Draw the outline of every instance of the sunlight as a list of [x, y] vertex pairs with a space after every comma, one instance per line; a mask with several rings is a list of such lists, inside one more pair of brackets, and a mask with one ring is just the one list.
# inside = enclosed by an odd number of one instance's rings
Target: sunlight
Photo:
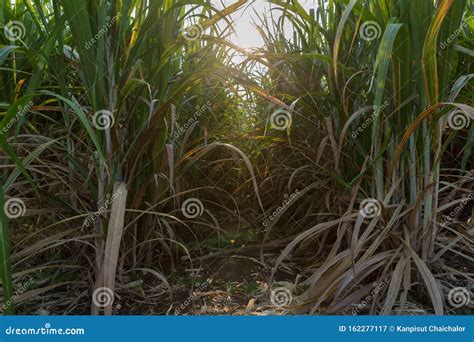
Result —
[[266, 2], [254, 2], [233, 15], [234, 24], [234, 32], [230, 37], [230, 41], [234, 44], [245, 49], [249, 49], [262, 47], [264, 43], [255, 26], [255, 22], [258, 22], [257, 14], [261, 15], [270, 10], [270, 5]]
[[[268, 17], [273, 6], [268, 1], [254, 1], [235, 13], [231, 16], [234, 21], [234, 32], [230, 37], [230, 41], [234, 44], [247, 50], [264, 47], [264, 42], [255, 26], [261, 25], [259, 17]], [[311, 8], [315, 8], [317, 4], [316, 0], [300, 1], [301, 6], [307, 11]], [[292, 26], [288, 20], [286, 20], [284, 26], [285, 36], [290, 40], [292, 36]], [[277, 21], [281, 16], [282, 12], [273, 10], [272, 14]], [[232, 1], [225, 2], [231, 3]]]

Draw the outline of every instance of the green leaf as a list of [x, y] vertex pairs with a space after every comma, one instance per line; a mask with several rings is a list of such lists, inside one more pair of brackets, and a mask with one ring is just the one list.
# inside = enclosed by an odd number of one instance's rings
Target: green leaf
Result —
[[2, 282], [3, 290], [4, 314], [13, 315], [14, 311], [13, 303], [12, 299], [13, 295], [13, 288], [11, 267], [10, 254], [11, 256], [10, 235], [8, 224], [8, 218], [4, 210], [5, 203], [3, 191], [0, 186], [0, 277]]

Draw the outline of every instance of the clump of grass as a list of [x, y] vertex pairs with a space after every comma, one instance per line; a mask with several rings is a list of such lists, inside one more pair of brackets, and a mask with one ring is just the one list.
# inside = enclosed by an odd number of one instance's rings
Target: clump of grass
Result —
[[[304, 194], [282, 217], [280, 224], [289, 222], [297, 236], [282, 252], [275, 267], [291, 255], [305, 255], [308, 248], [316, 252], [303, 285], [309, 287], [300, 300], [302, 308], [310, 308], [311, 312], [337, 313], [361, 300], [370, 292], [372, 283], [379, 283], [389, 277], [389, 285], [384, 292], [375, 298], [368, 311], [388, 314], [396, 306], [402, 311], [408, 307], [410, 295], [439, 315], [445, 312], [444, 298], [451, 285], [444, 272], [451, 274], [454, 270], [439, 259], [449, 251], [468, 265], [471, 261], [472, 242], [467, 228], [471, 215], [458, 217], [455, 225], [448, 227], [439, 225], [440, 218], [464, 195], [472, 194], [473, 187], [471, 150], [474, 127], [453, 129], [450, 119], [453, 112], [463, 115], [467, 122], [473, 117], [471, 76], [472, 68], [472, 26], [462, 25], [472, 15], [466, 1], [425, 1], [413, 2], [359, 1], [325, 3], [320, 1], [318, 7], [307, 12], [296, 2], [288, 3], [272, 1], [283, 14], [278, 21], [261, 18], [264, 25], [261, 31], [266, 44], [263, 54], [270, 62], [268, 72], [260, 82], [269, 86], [273, 95], [293, 105], [291, 126], [278, 135], [288, 144], [274, 143], [265, 162], [269, 174], [267, 182], [273, 193], [280, 194], [299, 188]], [[439, 45], [461, 26], [459, 41], [466, 49], [441, 49]], [[288, 39], [283, 32], [284, 20], [294, 26], [293, 39]], [[263, 124], [278, 107], [261, 114]], [[455, 272], [457, 277], [470, 281], [470, 275]], [[413, 287], [414, 282], [424, 284], [424, 291]], [[374, 210], [374, 215], [368, 215], [365, 210]]]
[[[3, 116], [1, 141], [3, 156], [2, 184], [4, 193], [28, 199], [27, 216], [34, 216], [42, 230], [28, 239], [32, 246], [15, 245], [13, 258], [19, 255], [31, 257], [50, 252], [57, 257], [71, 257], [61, 248], [73, 241], [71, 248], [77, 249], [76, 261], [88, 265], [90, 281], [100, 286], [104, 282], [114, 289], [115, 267], [132, 269], [142, 265], [152, 265], [157, 249], [162, 248], [172, 260], [183, 247], [174, 229], [187, 226], [180, 212], [181, 201], [191, 193], [192, 186], [180, 186], [181, 171], [189, 159], [187, 150], [194, 147], [188, 140], [193, 137], [192, 126], [181, 136], [175, 138], [171, 134], [195, 114], [196, 109], [213, 100], [213, 88], [200, 85], [215, 67], [206, 56], [219, 55], [223, 49], [205, 40], [205, 36], [225, 34], [216, 25], [246, 2], [238, 1], [221, 11], [206, 2], [196, 2], [191, 8], [168, 1], [86, 2], [52, 0], [35, 7], [28, 1], [12, 4], [5, 2], [0, 8], [1, 27], [15, 23], [22, 32], [10, 31], [16, 37], [10, 41], [2, 34], [0, 50], [2, 101]], [[109, 198], [115, 198], [113, 187], [117, 182], [128, 189], [129, 198], [117, 197], [123, 202], [118, 213]], [[6, 300], [11, 295], [10, 273], [6, 267], [3, 279]], [[34, 102], [29, 111], [11, 126], [11, 122], [28, 100]], [[8, 234], [7, 222], [2, 215], [2, 231]], [[191, 35], [190, 24], [200, 29], [196, 36]], [[163, 278], [153, 264], [150, 272]], [[206, 109], [210, 116], [215, 105], [211, 103]], [[15, 268], [27, 267], [24, 258]], [[70, 227], [66, 232], [55, 234], [55, 230]], [[123, 222], [117, 226], [117, 216], [125, 217]], [[95, 212], [99, 212], [98, 218], [89, 219]], [[19, 218], [15, 225], [27, 220]], [[104, 275], [108, 268], [113, 273]], [[9, 245], [5, 236], [4, 247]], [[112, 230], [124, 233], [116, 235]]]

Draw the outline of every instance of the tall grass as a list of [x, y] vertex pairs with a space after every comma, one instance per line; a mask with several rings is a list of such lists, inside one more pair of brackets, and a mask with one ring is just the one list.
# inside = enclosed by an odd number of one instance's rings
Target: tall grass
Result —
[[[369, 312], [376, 312], [380, 301], [381, 313], [390, 313], [395, 306], [402, 312], [409, 307], [409, 293], [414, 292], [422, 299], [422, 289], [413, 287], [414, 282], [423, 284], [435, 313], [444, 313], [444, 293], [449, 281], [433, 273], [436, 268], [448, 269], [438, 261], [448, 252], [471, 263], [472, 240], [466, 228], [451, 228], [439, 225], [439, 217], [458, 203], [459, 199], [472, 193], [472, 174], [466, 172], [473, 167], [472, 151], [474, 126], [455, 131], [446, 122], [453, 111], [461, 112], [466, 120], [473, 117], [471, 80], [473, 23], [469, 19], [472, 14], [465, 1], [426, 1], [414, 2], [392, 1], [336, 1], [328, 4], [321, 1], [317, 9], [307, 12], [296, 2], [272, 1], [283, 14], [278, 21], [261, 18], [265, 28], [261, 30], [267, 45], [262, 53], [270, 62], [269, 73], [260, 81], [271, 86], [272, 94], [296, 105], [292, 113], [292, 126], [287, 130], [289, 146], [272, 148], [274, 165], [271, 170], [272, 187], [279, 186], [279, 193], [288, 192], [281, 187], [312, 189], [326, 192], [326, 197], [304, 196], [287, 211], [286, 224], [291, 224], [299, 234], [282, 252], [274, 269], [290, 255], [303, 253], [310, 246], [317, 253], [303, 285], [309, 286], [301, 298], [302, 306], [311, 308], [311, 312], [339, 313], [351, 304], [363, 299], [372, 289], [370, 282], [382, 283], [390, 275], [386, 297], [376, 298]], [[358, 208], [368, 199], [378, 215], [368, 220]], [[439, 46], [458, 31], [458, 49], [453, 44], [443, 50]], [[283, 30], [285, 20], [294, 26], [293, 39], [289, 41]], [[465, 273], [465, 282], [473, 280]], [[287, 179], [287, 184], [282, 183], [282, 176]]]
[[[3, 184], [3, 190], [13, 196], [30, 197], [27, 207], [36, 202], [41, 230], [25, 239], [35, 241], [37, 249], [26, 250], [19, 262], [24, 264], [28, 258], [44, 252], [40, 247], [48, 246], [52, 253], [54, 247], [75, 240], [79, 251], [73, 258], [85, 259], [98, 278], [103, 271], [105, 261], [128, 265], [130, 271], [146, 260], [150, 266], [156, 249], [161, 245], [172, 257], [180, 246], [174, 234], [172, 224], [183, 223], [176, 210], [176, 199], [180, 197], [178, 166], [189, 158], [185, 153], [188, 146], [178, 146], [183, 137], [171, 140], [173, 132], [207, 102], [212, 93], [202, 82], [214, 67], [206, 57], [220, 54], [220, 47], [201, 39], [200, 34], [223, 35], [217, 25], [246, 1], [238, 1], [221, 12], [206, 2], [196, 2], [190, 7], [171, 1], [93, 1], [54, 1], [38, 2], [35, 8], [29, 0], [11, 6], [8, 0], [2, 2], [0, 15], [2, 27], [14, 21], [22, 24], [20, 38], [10, 43], [3, 35], [1, 49], [2, 105], [7, 108], [0, 128], [6, 128], [18, 114], [18, 107], [31, 100], [34, 104], [28, 114], [16, 121], [8, 134], [2, 134], [2, 148], [16, 164], [16, 170], [5, 164], [8, 182]], [[107, 231], [106, 218], [101, 217], [93, 222], [92, 229], [83, 223], [94, 212], [107, 207], [107, 196], [113, 196], [113, 185], [117, 182], [126, 183], [130, 196], [127, 200], [126, 227], [108, 226], [125, 231], [118, 241], [107, 241], [115, 235]], [[193, 24], [201, 31], [194, 37], [184, 29]], [[5, 301], [11, 294], [7, 274], [4, 279]], [[74, 228], [66, 235], [53, 233], [65, 225]], [[115, 257], [104, 255], [112, 242]], [[92, 237], [94, 257], [86, 255]], [[57, 265], [52, 268], [65, 269], [73, 265]], [[73, 281], [79, 280], [70, 272], [66, 277]], [[2, 221], [2, 231], [7, 234], [6, 222]], [[161, 274], [151, 266], [148, 272]], [[120, 261], [117, 254], [119, 246], [122, 251]], [[213, 104], [205, 109], [212, 111]]]

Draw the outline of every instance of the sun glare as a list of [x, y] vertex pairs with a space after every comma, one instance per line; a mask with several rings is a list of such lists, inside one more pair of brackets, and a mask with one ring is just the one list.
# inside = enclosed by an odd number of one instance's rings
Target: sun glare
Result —
[[[247, 50], [263, 47], [264, 42], [256, 27], [262, 25], [258, 17], [269, 17], [270, 10], [275, 20], [278, 20], [282, 13], [281, 11], [272, 11], [272, 7], [270, 3], [266, 1], [254, 1], [232, 15], [234, 32], [230, 37], [231, 42], [236, 45]], [[292, 35], [292, 26], [289, 21], [285, 21], [284, 28], [285, 35], [291, 40]], [[317, 5], [315, 0], [309, 1], [301, 1], [300, 5], [307, 10], [313, 8]]]

